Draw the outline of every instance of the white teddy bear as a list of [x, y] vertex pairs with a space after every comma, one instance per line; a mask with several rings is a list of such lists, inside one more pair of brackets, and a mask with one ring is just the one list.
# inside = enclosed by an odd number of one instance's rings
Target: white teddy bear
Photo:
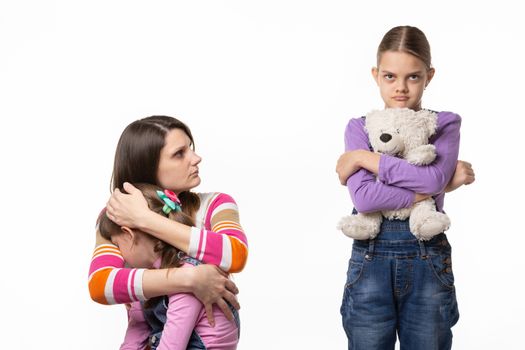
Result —
[[[437, 126], [437, 114], [427, 110], [414, 111], [406, 108], [400, 109], [387, 109], [379, 111], [373, 111], [367, 114], [365, 124], [371, 146], [375, 152], [396, 156], [406, 159], [410, 163], [416, 165], [426, 165], [432, 163], [436, 157], [435, 146], [428, 143], [430, 137], [435, 133]], [[434, 199], [430, 198], [415, 204], [410, 208], [372, 213], [361, 213], [344, 217], [340, 221], [337, 226], [346, 235], [357, 240], [372, 239], [379, 233], [383, 216], [388, 219], [395, 219], [404, 220], [409, 217], [410, 230], [419, 240], [429, 240], [434, 236], [448, 229], [450, 225], [450, 221], [447, 215], [436, 210]]]

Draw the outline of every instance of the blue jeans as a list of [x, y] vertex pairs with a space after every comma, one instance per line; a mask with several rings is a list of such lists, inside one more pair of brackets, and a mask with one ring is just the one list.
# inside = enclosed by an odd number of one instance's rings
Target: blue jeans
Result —
[[452, 336], [451, 327], [458, 321], [459, 315], [455, 293], [454, 280], [451, 263], [451, 248], [446, 237], [443, 233], [426, 242], [419, 241], [409, 232], [408, 221], [384, 219], [380, 234], [374, 240], [354, 241], [341, 308], [343, 326], [348, 338], [348, 349], [357, 350], [393, 350], [398, 335], [402, 350], [439, 350], [450, 349], [452, 345]]

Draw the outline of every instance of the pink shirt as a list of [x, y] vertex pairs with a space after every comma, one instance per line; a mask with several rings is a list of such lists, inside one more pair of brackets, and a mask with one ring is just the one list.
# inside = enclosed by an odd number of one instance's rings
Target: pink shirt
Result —
[[[206, 317], [204, 308], [202, 303], [190, 293], [178, 293], [170, 296], [166, 316], [167, 318], [159, 345], [157, 350], [185, 350], [193, 330], [197, 333], [208, 350], [233, 350], [237, 348], [239, 330], [234, 321], [229, 321], [218, 307], [214, 306], [213, 313], [215, 320], [215, 327], [210, 326]], [[124, 341], [120, 348], [122, 350], [143, 349], [147, 343], [150, 333], [150, 329], [145, 319], [140, 302], [133, 302], [128, 314], [128, 326]], [[190, 268], [194, 265], [185, 263], [183, 268]]]

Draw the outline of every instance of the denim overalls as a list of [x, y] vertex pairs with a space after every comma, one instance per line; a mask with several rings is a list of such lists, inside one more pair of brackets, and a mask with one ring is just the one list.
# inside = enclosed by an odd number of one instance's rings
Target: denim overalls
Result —
[[380, 233], [374, 240], [354, 240], [352, 254], [349, 264], [341, 309], [343, 325], [348, 338], [348, 349], [357, 350], [394, 350], [397, 332], [402, 350], [438, 350], [451, 349], [452, 337], [451, 327], [458, 321], [459, 315], [456, 298], [451, 261], [451, 249], [444, 232], [425, 242], [419, 240], [410, 232], [408, 220], [383, 220]]
[[[163, 329], [167, 319], [166, 315], [167, 311], [169, 298], [166, 296], [156, 298], [155, 302], [147, 308], [144, 308], [144, 304], [142, 303], [145, 318], [151, 329], [150, 337], [148, 342], [151, 350], [156, 350], [159, 345]], [[199, 335], [193, 330], [186, 349], [187, 350], [207, 350]], [[238, 312], [234, 307], [228, 304], [234, 316], [235, 321], [240, 333], [240, 320]], [[186, 256], [185, 256], [183, 260], [185, 262], [196, 266], [202, 264], [199, 260]]]

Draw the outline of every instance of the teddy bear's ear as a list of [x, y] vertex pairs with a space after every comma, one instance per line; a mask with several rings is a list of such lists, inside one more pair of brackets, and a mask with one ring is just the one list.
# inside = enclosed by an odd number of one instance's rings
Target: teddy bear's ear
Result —
[[436, 131], [437, 127], [437, 117], [436, 113], [426, 110], [421, 110], [417, 112], [418, 116], [417, 116], [420, 121], [422, 121], [428, 136], [432, 136]]
[[373, 130], [377, 128], [377, 124], [378, 126], [381, 121], [384, 112], [379, 110], [373, 110], [368, 113], [367, 113], [365, 121], [365, 129], [369, 135], [372, 130]]

